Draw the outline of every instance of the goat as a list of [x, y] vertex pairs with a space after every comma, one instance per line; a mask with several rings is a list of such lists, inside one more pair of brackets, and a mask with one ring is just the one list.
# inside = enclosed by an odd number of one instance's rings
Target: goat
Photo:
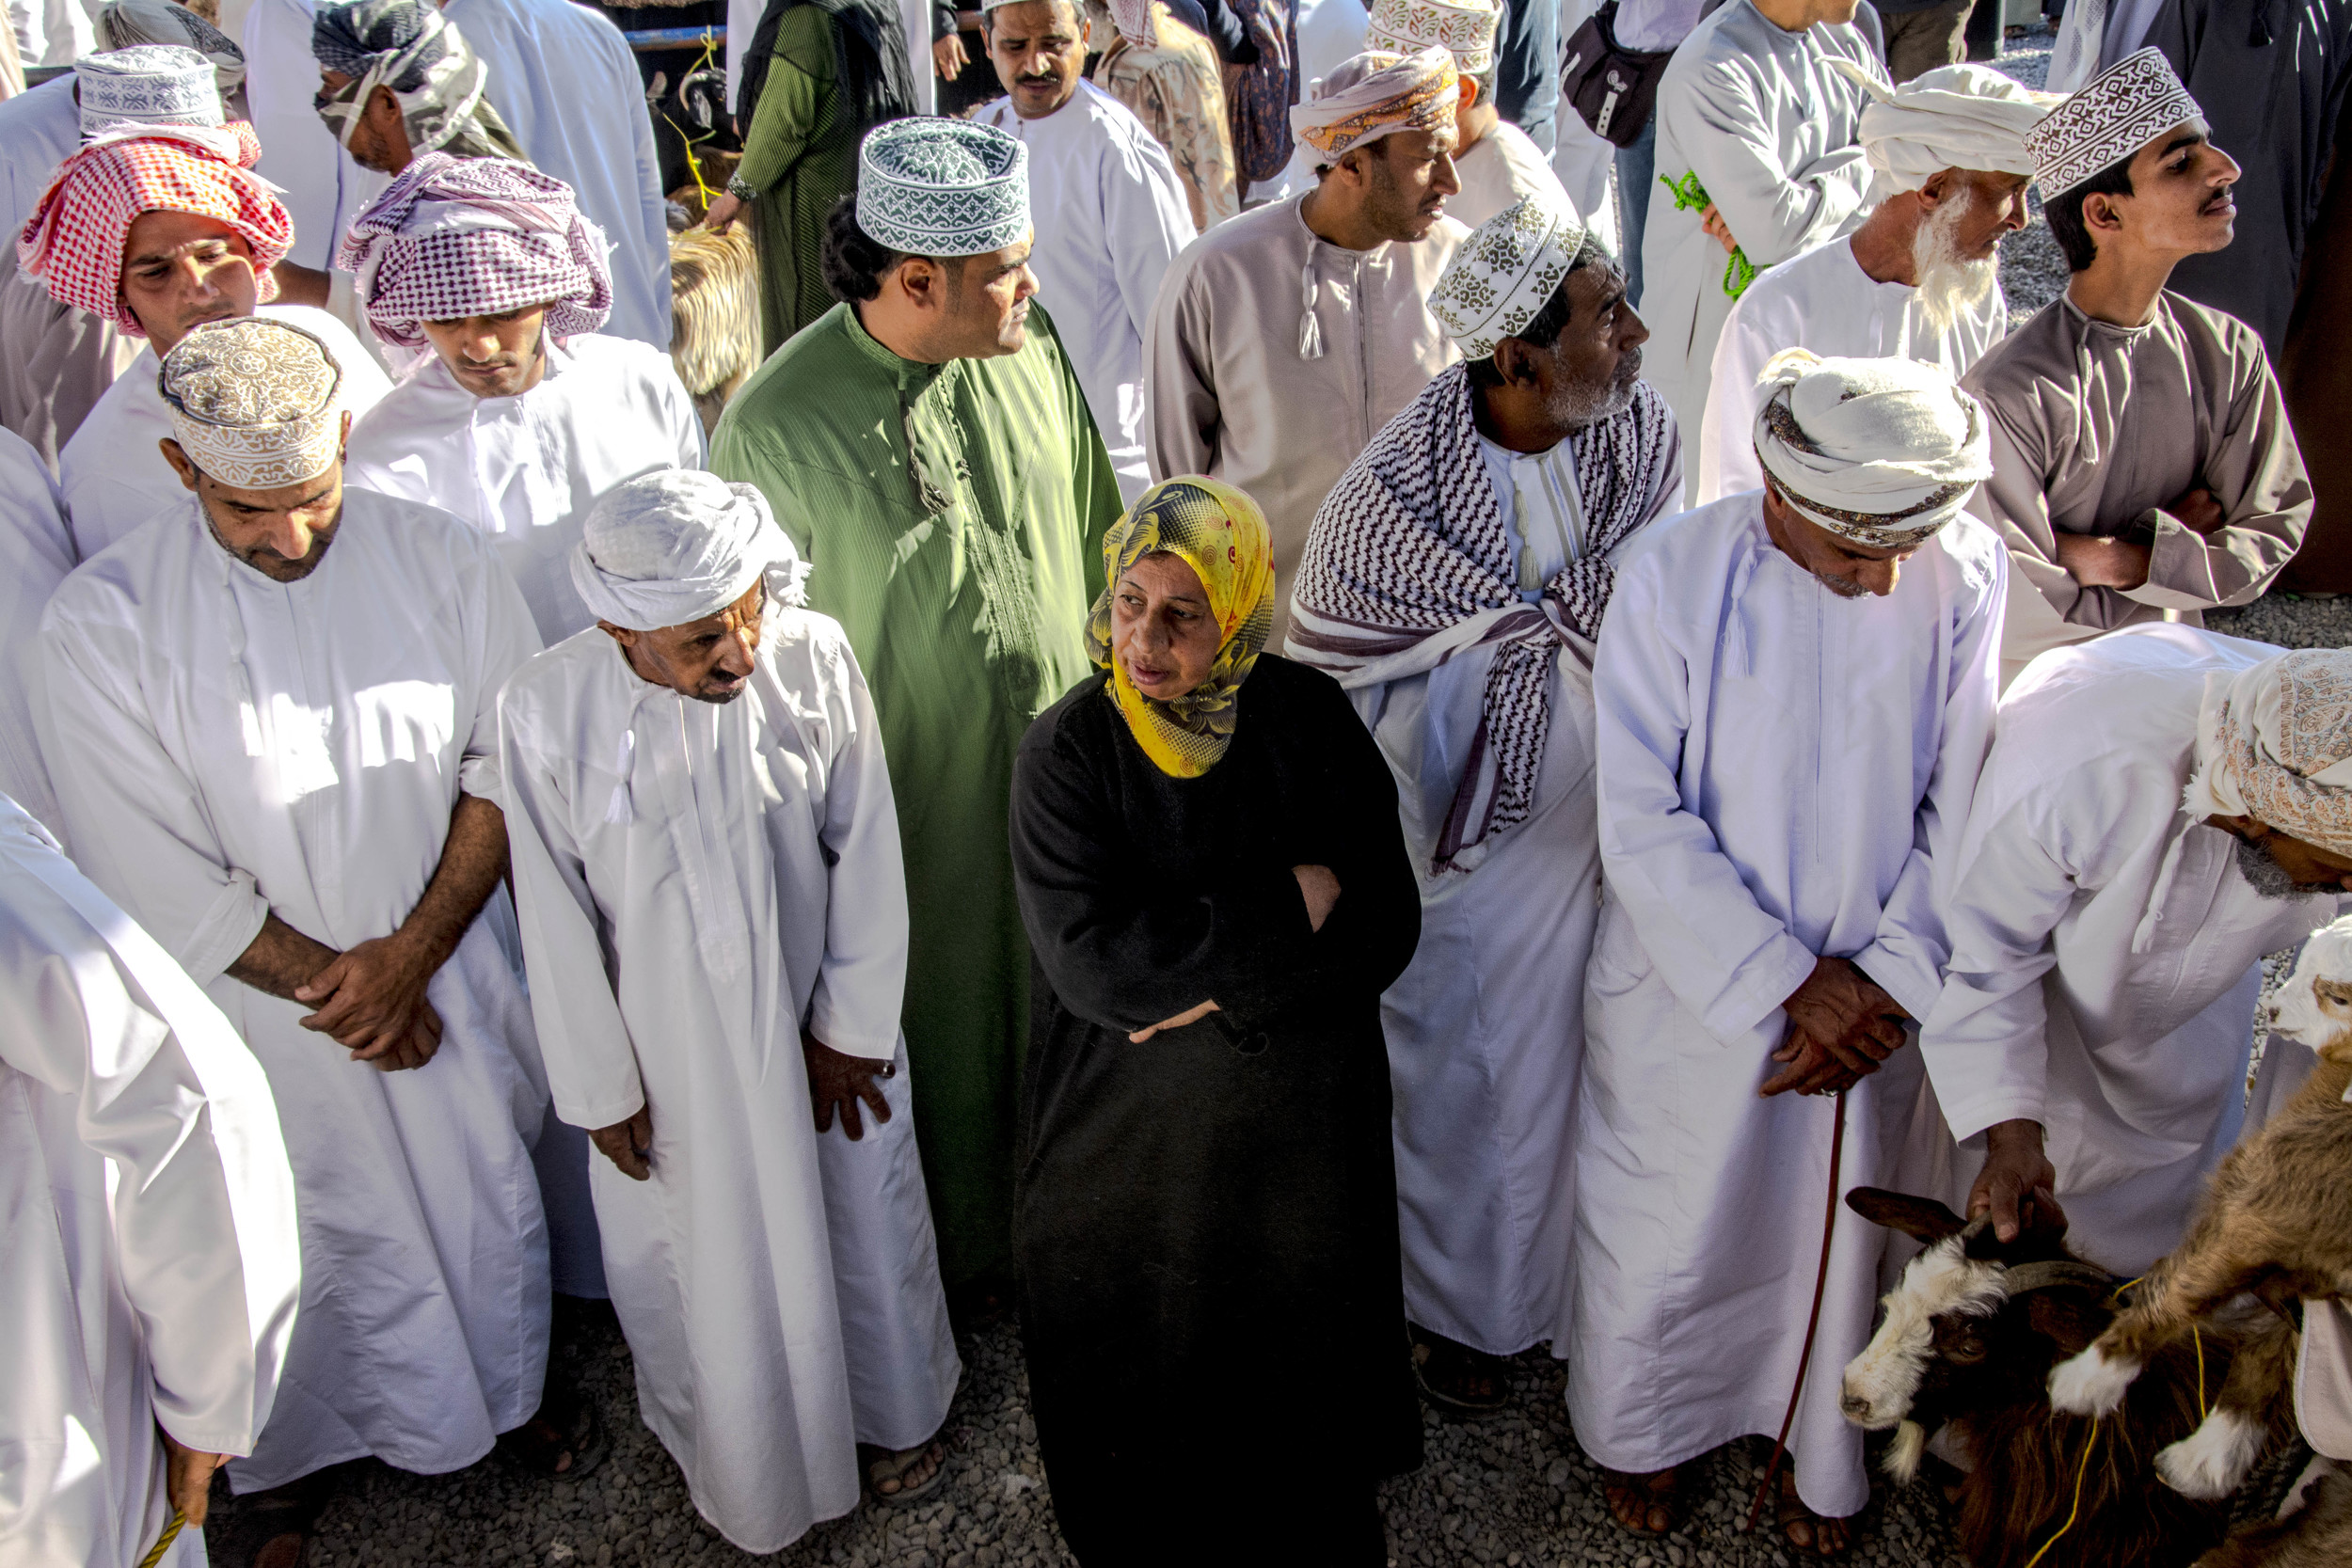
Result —
[[761, 361], [760, 310], [754, 244], [745, 223], [738, 222], [723, 234], [696, 227], [670, 236], [674, 318], [673, 364], [693, 400], [707, 436], [715, 428], [724, 405]]
[[2214, 1172], [2183, 1243], [2150, 1271], [2144, 1291], [2086, 1350], [2052, 1372], [2051, 1402], [2060, 1411], [2097, 1415], [2115, 1408], [2153, 1356], [2210, 1322], [2216, 1310], [2249, 1292], [2277, 1314], [2233, 1366], [2209, 1416], [2193, 1435], [2157, 1457], [2158, 1473], [2172, 1489], [2193, 1497], [2223, 1497], [2244, 1481], [2271, 1431], [2286, 1418], [2297, 1346], [2297, 1299], [2344, 1299], [2352, 1291], [2352, 1119], [2343, 1095], [2352, 1079], [2352, 916], [2313, 935], [2265, 1020], [2273, 1031], [2314, 1047], [2321, 1060], [2311, 1077], [2260, 1132], [2231, 1153]]
[[[2113, 1317], [2118, 1279], [2074, 1257], [2064, 1245], [2064, 1218], [2038, 1203], [2032, 1225], [2003, 1243], [1985, 1219], [1965, 1223], [1939, 1201], [1860, 1187], [1845, 1199], [1857, 1213], [1927, 1243], [1884, 1299], [1885, 1318], [1870, 1342], [1845, 1369], [1841, 1403], [1849, 1420], [1868, 1430], [1899, 1429], [1883, 1467], [1899, 1481], [1915, 1477], [1930, 1431], [1943, 1425], [1973, 1462], [1959, 1489], [1956, 1536], [1979, 1568], [2022, 1568], [2047, 1543], [2037, 1568], [2106, 1568], [2112, 1563], [2183, 1568], [2222, 1537], [2222, 1509], [2150, 1484], [2152, 1453], [2198, 1425], [2197, 1370], [2185, 1346], [2165, 1350], [2119, 1420], [2053, 1416], [2044, 1390], [2050, 1366], [2091, 1341]], [[2203, 1347], [2209, 1365], [2230, 1353], [2227, 1338], [2216, 1336]]]
[[2342, 1568], [2352, 1561], [2352, 1470], [2337, 1465], [2306, 1490], [2300, 1508], [2286, 1516], [2243, 1527], [2197, 1562], [2196, 1568]]

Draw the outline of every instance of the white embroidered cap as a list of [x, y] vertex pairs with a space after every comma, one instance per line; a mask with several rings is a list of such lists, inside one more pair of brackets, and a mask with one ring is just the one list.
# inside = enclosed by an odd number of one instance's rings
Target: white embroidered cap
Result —
[[141, 45], [81, 56], [73, 65], [80, 129], [86, 137], [106, 125], [124, 122], [219, 127], [225, 123], [215, 64], [193, 48], [170, 45]]
[[1001, 130], [952, 118], [916, 117], [886, 122], [866, 135], [860, 148], [856, 214], [858, 227], [875, 242], [912, 256], [950, 257], [982, 254], [1019, 243], [1031, 231], [1026, 146]]
[[1483, 224], [1454, 254], [1427, 299], [1427, 308], [1444, 325], [1466, 359], [1489, 357], [1502, 339], [1517, 335], [1543, 309], [1565, 277], [1586, 236], [1584, 227], [1572, 209], [1541, 193], [1528, 196]]
[[246, 317], [199, 325], [162, 360], [158, 388], [170, 412], [174, 437], [199, 469], [221, 484], [242, 489], [270, 489], [302, 483], [324, 473], [338, 461], [342, 447], [340, 387], [343, 372], [324, 342], [308, 331], [270, 318]]
[[1480, 76], [1494, 64], [1494, 45], [1501, 20], [1501, 8], [1487, 0], [1375, 0], [1362, 48], [1410, 55], [1432, 46], [1449, 50], [1460, 73]]
[[2131, 156], [2155, 138], [2186, 122], [2202, 119], [2202, 112], [2159, 50], [2150, 46], [2127, 56], [2075, 92], [2023, 137], [2045, 202]]

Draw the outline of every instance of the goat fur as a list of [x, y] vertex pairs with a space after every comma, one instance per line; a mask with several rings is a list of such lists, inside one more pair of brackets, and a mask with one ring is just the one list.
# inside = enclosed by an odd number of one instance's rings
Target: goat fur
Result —
[[738, 222], [723, 234], [694, 227], [670, 236], [674, 336], [670, 356], [680, 378], [692, 397], [707, 436], [714, 430], [724, 405], [762, 360], [755, 250], [746, 223]]
[[2302, 1508], [2284, 1518], [2244, 1526], [2216, 1549], [2200, 1559], [2194, 1568], [2343, 1568], [2352, 1561], [2352, 1470], [2338, 1465], [2307, 1490]]

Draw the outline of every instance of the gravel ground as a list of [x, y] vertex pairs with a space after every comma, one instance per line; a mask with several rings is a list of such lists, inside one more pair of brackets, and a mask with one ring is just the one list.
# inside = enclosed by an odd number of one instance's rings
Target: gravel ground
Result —
[[[949, 1480], [929, 1498], [898, 1510], [868, 1502], [771, 1558], [752, 1559], [727, 1544], [694, 1513], [676, 1467], [638, 1418], [628, 1351], [608, 1308], [566, 1300], [558, 1304], [557, 1364], [598, 1400], [612, 1442], [608, 1459], [581, 1482], [549, 1484], [522, 1477], [494, 1457], [450, 1477], [412, 1477], [368, 1460], [341, 1467], [308, 1560], [312, 1568], [530, 1566], [536, 1568], [665, 1568], [669, 1564], [784, 1563], [798, 1568], [1047, 1568], [1074, 1563], [1057, 1532], [1030, 1418], [1015, 1323], [999, 1314], [960, 1336], [967, 1374], [947, 1423]], [[1688, 1526], [1664, 1543], [1637, 1540], [1615, 1528], [1565, 1418], [1562, 1367], [1540, 1349], [1512, 1362], [1512, 1406], [1502, 1418], [1474, 1426], [1426, 1420], [1427, 1463], [1382, 1490], [1393, 1564], [1443, 1568], [1472, 1563], [1524, 1568], [1604, 1564], [1638, 1568], [1787, 1568], [1795, 1560], [1769, 1528], [1751, 1537], [1740, 1529], [1764, 1458], [1761, 1445], [1736, 1445], [1693, 1467]], [[1938, 1501], [1924, 1485], [1899, 1490], [1882, 1481], [1860, 1521], [1851, 1562], [1960, 1568]], [[2272, 599], [2209, 618], [2215, 629], [2292, 646], [2352, 645], [2352, 600]], [[2035, 202], [2034, 222], [2003, 244], [2003, 277], [2014, 322], [2021, 322], [2062, 289], [2067, 272]], [[2001, 65], [2036, 86], [2048, 67], [2049, 33], [2012, 39]], [[220, 1491], [222, 1518], [235, 1510]]]

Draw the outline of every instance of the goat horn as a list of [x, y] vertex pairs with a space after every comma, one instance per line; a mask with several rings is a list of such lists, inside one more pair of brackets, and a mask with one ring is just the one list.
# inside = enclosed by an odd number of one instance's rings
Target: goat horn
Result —
[[2119, 1277], [2090, 1264], [2070, 1259], [2059, 1259], [2026, 1263], [2008, 1268], [2004, 1277], [2010, 1299], [2030, 1292], [2068, 1285], [2082, 1285], [2108, 1291], [2121, 1283]]

